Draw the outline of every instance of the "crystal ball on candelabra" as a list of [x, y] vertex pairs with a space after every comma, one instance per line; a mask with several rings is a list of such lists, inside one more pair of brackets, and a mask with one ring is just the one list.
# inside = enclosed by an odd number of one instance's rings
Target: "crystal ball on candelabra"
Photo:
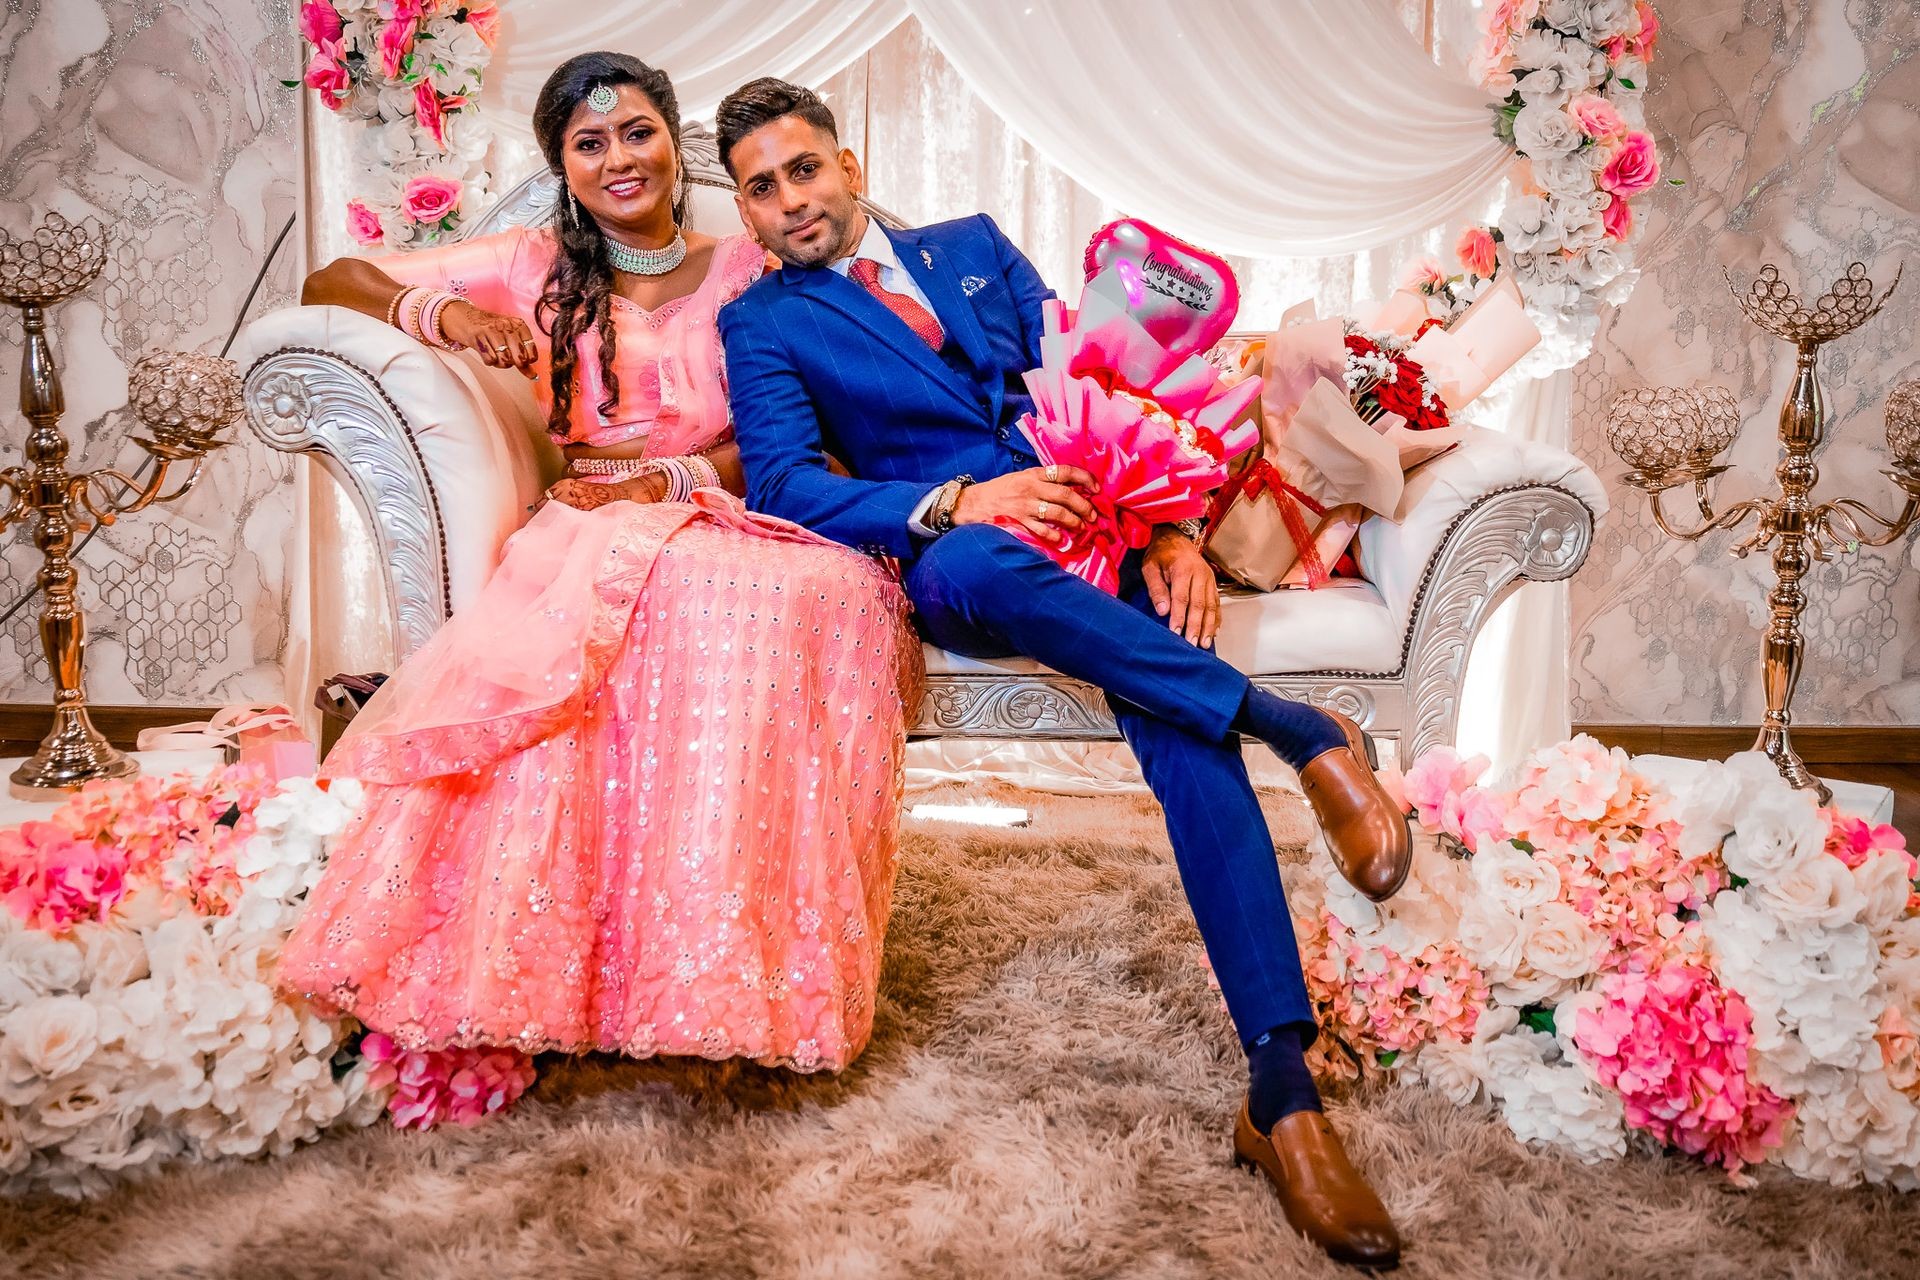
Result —
[[1920, 479], [1920, 380], [1912, 380], [1897, 384], [1889, 395], [1886, 410], [1886, 438], [1889, 452], [1898, 471]]
[[151, 453], [166, 459], [197, 458], [228, 443], [217, 434], [240, 417], [243, 408], [240, 371], [232, 360], [196, 353], [155, 351], [142, 356], [132, 368], [129, 378], [129, 405], [150, 435], [136, 440]]
[[52, 212], [28, 237], [14, 237], [0, 230], [0, 299], [15, 306], [48, 305], [79, 293], [99, 275], [105, 264], [105, 235], [99, 223], [90, 217], [76, 224]]
[[1705, 478], [1717, 472], [1712, 460], [1732, 443], [1739, 430], [1739, 412], [1731, 392], [1721, 387], [1692, 388], [1656, 387], [1622, 391], [1610, 405], [1606, 422], [1607, 443], [1632, 470], [1626, 479], [1642, 487], [1655, 489]]

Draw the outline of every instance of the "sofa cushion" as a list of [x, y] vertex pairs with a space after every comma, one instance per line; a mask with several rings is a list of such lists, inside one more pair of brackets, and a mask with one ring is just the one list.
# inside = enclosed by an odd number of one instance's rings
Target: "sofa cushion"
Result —
[[[1373, 585], [1355, 580], [1339, 581], [1318, 591], [1290, 590], [1262, 593], [1243, 590], [1222, 591], [1222, 624], [1216, 646], [1220, 656], [1250, 676], [1331, 670], [1390, 673], [1400, 665], [1403, 631]], [[928, 645], [924, 647], [928, 674], [1040, 673], [1045, 668], [1025, 658], [984, 660], [964, 657]]]

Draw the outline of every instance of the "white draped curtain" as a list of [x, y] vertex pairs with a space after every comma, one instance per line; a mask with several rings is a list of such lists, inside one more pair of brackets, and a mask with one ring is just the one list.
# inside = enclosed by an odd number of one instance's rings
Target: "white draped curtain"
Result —
[[[863, 156], [875, 199], [916, 222], [986, 209], [1059, 290], [1072, 298], [1081, 250], [1097, 225], [1125, 212], [1232, 256], [1244, 289], [1240, 328], [1269, 327], [1288, 304], [1313, 296], [1326, 314], [1387, 293], [1392, 271], [1465, 220], [1489, 213], [1510, 154], [1492, 135], [1487, 100], [1464, 76], [1465, 52], [1473, 38], [1475, 0], [1335, 0], [1281, 5], [1254, 0], [616, 0], [583, 9], [568, 0], [511, 0], [483, 100], [501, 140], [495, 177], [501, 188], [540, 164], [525, 123], [542, 79], [561, 59], [592, 48], [619, 48], [662, 67], [673, 77], [686, 119], [708, 118], [727, 90], [763, 74], [819, 87], [841, 119], [843, 140]], [[1530, 585], [1508, 606], [1476, 654], [1461, 742], [1507, 761], [1566, 730], [1565, 591]], [[1485, 406], [1482, 423], [1565, 445], [1566, 395], [1549, 383]], [[315, 259], [348, 251], [336, 229], [345, 169], [323, 126], [312, 143]]]

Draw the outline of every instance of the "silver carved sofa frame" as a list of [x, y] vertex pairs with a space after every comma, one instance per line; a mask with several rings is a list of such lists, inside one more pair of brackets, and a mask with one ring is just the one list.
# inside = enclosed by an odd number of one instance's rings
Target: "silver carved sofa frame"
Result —
[[[1380, 669], [1318, 669], [1253, 676], [1261, 688], [1343, 711], [1375, 735], [1395, 741], [1401, 760], [1454, 740], [1466, 667], [1475, 637], [1499, 604], [1523, 583], [1566, 580], [1584, 563], [1605, 504], [1597, 483], [1515, 483], [1483, 492], [1455, 515], [1428, 556], [1417, 580], [1397, 663]], [[422, 645], [450, 615], [454, 602], [443, 501], [408, 415], [375, 374], [325, 347], [288, 344], [271, 326], [248, 346], [255, 355], [245, 379], [246, 412], [251, 428], [274, 449], [312, 455], [344, 488], [363, 515], [377, 546], [393, 651], [400, 660]], [[1042, 669], [1027, 671], [929, 671], [924, 701], [909, 732], [916, 738], [1118, 740], [1115, 724], [1098, 689]], [[520, 183], [466, 231], [474, 235], [545, 220], [557, 195], [557, 180], [542, 172]], [[733, 192], [710, 134], [693, 125], [682, 140], [690, 180], [708, 199]], [[869, 203], [869, 211], [893, 227], [902, 221]]]

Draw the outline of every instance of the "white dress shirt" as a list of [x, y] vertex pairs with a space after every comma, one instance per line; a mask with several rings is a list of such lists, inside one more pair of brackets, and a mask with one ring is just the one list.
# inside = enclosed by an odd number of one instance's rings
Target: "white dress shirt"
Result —
[[[886, 290], [912, 299], [937, 319], [937, 315], [929, 300], [912, 276], [901, 264], [892, 242], [876, 219], [867, 215], [865, 232], [854, 253], [829, 264], [829, 269], [845, 277], [849, 277], [852, 265], [858, 259], [870, 259], [880, 265], [879, 284]], [[940, 487], [936, 486], [921, 499], [907, 519], [910, 530], [924, 537], [935, 537], [937, 533], [924, 522]]]

